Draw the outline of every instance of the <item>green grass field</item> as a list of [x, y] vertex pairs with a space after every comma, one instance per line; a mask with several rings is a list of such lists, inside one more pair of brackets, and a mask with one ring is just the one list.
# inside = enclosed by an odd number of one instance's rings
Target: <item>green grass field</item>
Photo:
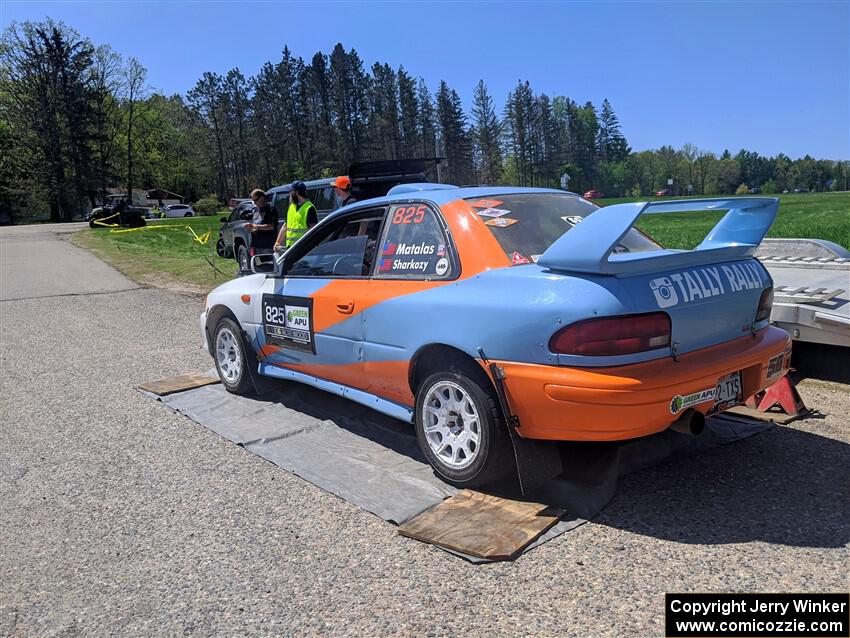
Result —
[[[222, 259], [216, 255], [214, 250], [221, 224], [219, 218], [230, 213], [225, 212], [215, 215], [189, 218], [148, 220], [147, 226], [127, 232], [111, 233], [109, 228], [86, 229], [71, 236], [71, 240], [76, 244], [87, 249], [131, 278], [144, 284], [204, 293], [235, 275], [237, 263], [231, 259]], [[188, 226], [198, 235], [202, 236], [209, 231], [209, 238], [204, 245], [195, 240]], [[216, 273], [210, 262], [220, 271]]]
[[[784, 238], [793, 237], [826, 239], [850, 249], [850, 193], [806, 193], [779, 195], [780, 200], [779, 213], [767, 236]], [[668, 248], [691, 249], [697, 245], [722, 216], [723, 212], [701, 212], [646, 215], [639, 220], [637, 227], [651, 236]], [[670, 198], [643, 198], [604, 199], [598, 202], [603, 205], [636, 201], [659, 200]]]
[[[107, 229], [87, 229], [72, 236], [72, 241], [88, 249], [136, 281], [145, 284], [204, 293], [233, 276], [236, 271], [235, 261], [222, 259], [214, 254], [222, 213], [207, 217], [161, 220], [152, 220], [142, 229], [124, 233], [112, 233]], [[810, 193], [781, 195], [780, 211], [768, 236], [775, 237], [806, 237], [828, 239], [850, 249], [850, 193]], [[723, 213], [697, 212], [691, 213], [647, 215], [639, 221], [638, 227], [655, 238], [666, 247], [689, 249], [698, 244]], [[199, 235], [211, 231], [207, 244], [195, 242], [187, 224]], [[600, 200], [602, 205], [645, 199]], [[222, 273], [216, 272], [207, 260], [211, 261]]]

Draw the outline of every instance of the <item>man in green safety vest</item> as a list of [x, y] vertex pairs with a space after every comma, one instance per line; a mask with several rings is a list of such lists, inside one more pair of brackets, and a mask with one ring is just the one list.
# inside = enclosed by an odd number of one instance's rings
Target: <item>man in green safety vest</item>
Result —
[[276, 252], [281, 252], [287, 249], [305, 234], [309, 228], [315, 226], [318, 221], [315, 206], [307, 197], [306, 184], [302, 181], [297, 181], [292, 184], [290, 195], [290, 201], [285, 222], [281, 228], [274, 247]]

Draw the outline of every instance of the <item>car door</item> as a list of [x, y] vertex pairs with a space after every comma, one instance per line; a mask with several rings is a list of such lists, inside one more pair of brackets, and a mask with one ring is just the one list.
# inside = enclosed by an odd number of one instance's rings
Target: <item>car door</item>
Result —
[[368, 385], [364, 379], [362, 346], [363, 330], [361, 307], [365, 296], [384, 212], [383, 208], [362, 211], [325, 224], [309, 234], [284, 257], [285, 274], [281, 277], [268, 277], [264, 283], [262, 304], [258, 305], [258, 323], [263, 325], [259, 336], [261, 357], [268, 363], [354, 388], [363, 389]]
[[221, 231], [225, 246], [232, 249], [234, 236], [233, 229], [235, 224], [237, 224], [241, 219], [241, 215], [246, 209], [245, 203], [239, 203], [233, 210], [228, 218], [228, 221], [223, 224]]
[[423, 202], [407, 202], [392, 205], [388, 210], [371, 281], [365, 301], [363, 351], [365, 377], [369, 380], [368, 390], [374, 394], [405, 405], [413, 405], [408, 376], [410, 360], [419, 348], [430, 343], [440, 328], [451, 324], [451, 318], [444, 315], [437, 297], [430, 292], [457, 278], [459, 274], [459, 265], [452, 249], [445, 222], [435, 208]]

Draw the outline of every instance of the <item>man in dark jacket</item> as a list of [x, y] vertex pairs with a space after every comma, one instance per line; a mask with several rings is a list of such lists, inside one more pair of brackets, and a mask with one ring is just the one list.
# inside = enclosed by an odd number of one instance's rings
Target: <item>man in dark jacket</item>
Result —
[[277, 232], [278, 215], [276, 209], [269, 204], [266, 193], [260, 189], [254, 189], [251, 193], [251, 198], [255, 205], [251, 222], [245, 224], [245, 228], [251, 233], [251, 245], [254, 250], [254, 254], [272, 254]]

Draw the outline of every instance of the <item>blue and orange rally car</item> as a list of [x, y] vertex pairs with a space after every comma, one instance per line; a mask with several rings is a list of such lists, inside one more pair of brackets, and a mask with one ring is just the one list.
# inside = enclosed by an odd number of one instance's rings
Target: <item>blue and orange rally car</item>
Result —
[[[487, 483], [514, 467], [510, 440], [610, 441], [642, 437], [670, 427], [700, 429], [704, 416], [733, 406], [780, 378], [790, 363], [790, 338], [784, 331], [768, 325], [772, 302], [772, 280], [752, 254], [774, 220], [779, 201], [765, 197], [628, 203], [600, 208], [574, 194], [556, 190], [411, 184], [396, 187], [385, 197], [350, 205], [325, 218], [263, 272], [224, 283], [209, 294], [200, 326], [225, 388], [234, 393], [254, 392], [253, 374], [300, 381], [345, 397], [414, 424], [420, 446], [437, 473], [454, 485], [471, 486]], [[665, 249], [633, 226], [640, 215], [699, 210], [728, 211], [697, 248], [689, 251]], [[255, 256], [254, 270], [264, 268]]]

